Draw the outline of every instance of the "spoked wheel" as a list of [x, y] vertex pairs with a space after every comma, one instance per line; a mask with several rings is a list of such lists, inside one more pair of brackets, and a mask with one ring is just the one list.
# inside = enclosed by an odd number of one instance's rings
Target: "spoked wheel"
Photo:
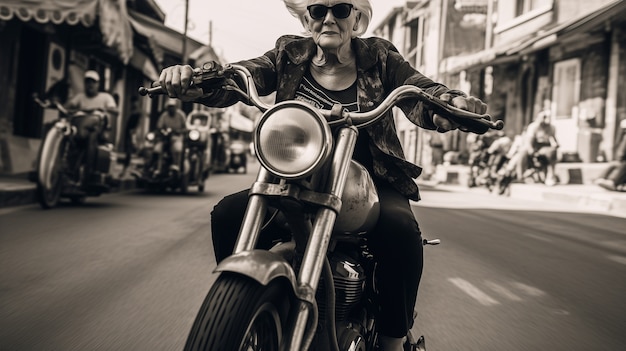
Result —
[[278, 350], [282, 341], [288, 307], [289, 295], [282, 284], [274, 283], [264, 286], [248, 277], [230, 273], [223, 273], [218, 278], [204, 301], [193, 325], [185, 346], [185, 350], [204, 350], [265, 351]]

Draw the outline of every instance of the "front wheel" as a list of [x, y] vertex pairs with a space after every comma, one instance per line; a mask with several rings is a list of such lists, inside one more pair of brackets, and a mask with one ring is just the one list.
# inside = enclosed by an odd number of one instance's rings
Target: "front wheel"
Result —
[[267, 286], [262, 285], [248, 277], [230, 273], [223, 273], [217, 279], [203, 303], [190, 332], [184, 350], [241, 350], [278, 350], [282, 341], [290, 301], [287, 290], [280, 282], [274, 282]]
[[53, 128], [48, 133], [43, 142], [38, 165], [38, 171], [37, 192], [36, 190], [37, 199], [42, 208], [47, 209], [55, 207], [60, 199], [63, 186], [64, 172], [64, 161], [67, 145], [67, 140], [57, 129]]

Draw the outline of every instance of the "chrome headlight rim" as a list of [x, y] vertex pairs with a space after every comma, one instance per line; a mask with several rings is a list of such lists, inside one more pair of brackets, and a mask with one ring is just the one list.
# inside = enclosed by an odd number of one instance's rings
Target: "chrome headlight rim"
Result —
[[[307, 103], [295, 100], [291, 100], [278, 103], [264, 113], [257, 122], [253, 136], [253, 143], [256, 155], [261, 165], [271, 173], [276, 176], [287, 179], [298, 179], [305, 178], [319, 169], [328, 158], [332, 149], [332, 144], [333, 140], [331, 131], [326, 120], [319, 111], [319, 110]], [[289, 171], [281, 170], [273, 166], [264, 153], [260, 135], [263, 130], [263, 125], [277, 112], [288, 108], [293, 108], [305, 111], [318, 128], [321, 135], [321, 146], [317, 155], [309, 165], [298, 171]]]

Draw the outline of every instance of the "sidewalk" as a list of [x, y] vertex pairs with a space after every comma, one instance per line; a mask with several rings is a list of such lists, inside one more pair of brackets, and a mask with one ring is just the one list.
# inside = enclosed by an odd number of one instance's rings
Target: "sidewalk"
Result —
[[[6, 207], [27, 205], [37, 203], [36, 194], [36, 184], [28, 180], [27, 174], [19, 174], [15, 175], [0, 175], [0, 208]], [[136, 185], [135, 180], [127, 171], [125, 176], [120, 179], [120, 183], [118, 187], [111, 189], [111, 193], [134, 189]], [[122, 164], [112, 160], [110, 172], [115, 178], [120, 174], [123, 168]], [[139, 162], [139, 159], [133, 158], [131, 161], [131, 167]]]
[[[514, 183], [510, 185], [509, 197], [513, 198], [554, 203], [566, 205], [570, 208], [574, 207], [579, 210], [592, 213], [599, 213], [626, 218], [626, 192], [609, 191], [593, 184], [593, 180], [598, 177], [606, 165], [601, 163], [590, 164], [576, 163], [557, 164], [556, 172], [562, 182], [554, 186], [547, 186], [543, 184], [530, 184]], [[487, 192], [485, 187], [473, 188], [466, 187], [469, 168], [463, 165], [448, 165], [438, 169], [432, 181], [417, 181], [425, 186], [451, 191], [463, 192], [478, 191]]]

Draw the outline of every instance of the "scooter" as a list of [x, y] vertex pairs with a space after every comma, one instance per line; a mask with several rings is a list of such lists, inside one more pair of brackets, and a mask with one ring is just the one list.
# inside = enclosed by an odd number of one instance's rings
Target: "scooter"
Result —
[[[417, 98], [427, 102], [435, 112], [483, 132], [490, 128], [503, 128], [502, 121], [492, 122], [488, 115], [478, 115], [454, 108], [414, 86], [406, 85], [391, 92], [379, 106], [368, 112], [347, 112], [342, 109], [320, 110], [304, 102], [292, 100], [269, 105], [260, 100], [250, 72], [241, 65], [220, 65], [211, 62], [195, 70], [194, 83], [200, 88], [235, 91], [264, 112], [254, 132], [254, 149], [261, 166], [256, 179], [249, 192], [249, 201], [233, 254], [221, 262], [214, 271], [219, 274], [202, 305], [186, 341], [185, 350], [369, 350], [376, 350], [378, 337], [376, 315], [378, 294], [376, 286], [376, 262], [369, 249], [364, 234], [376, 224], [380, 210], [376, 189], [366, 168], [351, 159], [360, 129], [375, 123], [396, 103], [404, 98]], [[271, 218], [289, 228], [292, 236], [267, 250], [255, 249], [259, 233], [266, 223], [264, 218]], [[425, 350], [425, 338], [409, 335], [405, 350]], [[162, 94], [161, 87], [140, 88], [140, 94]], [[423, 245], [439, 243], [425, 240]], [[243, 82], [243, 88], [238, 86], [235, 81]]]
[[50, 125], [42, 142], [39, 150], [36, 170], [30, 174], [30, 180], [37, 184], [36, 195], [38, 201], [42, 208], [47, 209], [55, 207], [62, 198], [69, 198], [73, 204], [83, 204], [88, 196], [97, 196], [107, 192], [119, 182], [109, 174], [111, 161], [112, 145], [98, 142], [99, 134], [106, 126], [106, 114], [102, 111], [97, 110], [88, 112], [80, 111], [73, 113], [65, 109], [60, 102], [43, 101], [34, 95], [34, 101], [43, 108], [53, 108], [59, 111], [59, 118]]

